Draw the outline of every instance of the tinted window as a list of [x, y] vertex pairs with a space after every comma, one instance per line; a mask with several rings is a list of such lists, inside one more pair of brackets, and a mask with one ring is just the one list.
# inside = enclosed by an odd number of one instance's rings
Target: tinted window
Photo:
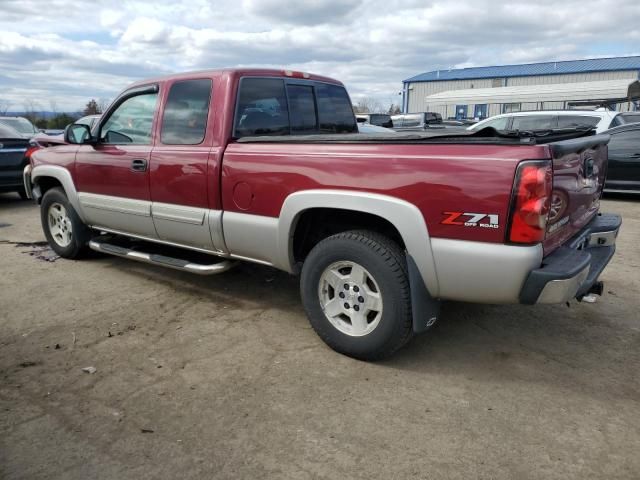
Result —
[[370, 116], [370, 124], [386, 127], [390, 125], [391, 119], [389, 115], [379, 114], [374, 114]]
[[0, 119], [0, 123], [7, 125], [22, 134], [27, 135], [38, 133], [36, 129], [30, 121], [25, 118], [19, 117], [9, 117]]
[[611, 139], [609, 145], [609, 153], [621, 155], [640, 153], [640, 130], [631, 130], [633, 131], [622, 132], [611, 135]]
[[283, 79], [269, 78], [245, 78], [241, 80], [235, 124], [235, 137], [258, 135], [284, 135], [289, 134], [289, 122], [287, 102], [285, 91], [285, 85]]
[[556, 128], [557, 122], [557, 117], [550, 115], [533, 115], [529, 116], [517, 116], [513, 117], [513, 122], [511, 128], [513, 130], [528, 130], [549, 129]]
[[119, 144], [123, 144], [127, 143], [147, 145], [151, 143], [151, 136], [153, 120], [157, 98], [157, 93], [138, 95], [127, 99], [114, 111], [106, 122], [101, 128], [101, 138], [104, 143]]
[[569, 115], [560, 115], [558, 118], [558, 128], [566, 128], [577, 127], [582, 126], [593, 127], [597, 126], [600, 121], [600, 117], [583, 116]]
[[619, 120], [619, 125], [623, 124], [632, 123], [636, 123], [640, 122], [640, 113], [626, 113], [616, 116], [617, 117], [615, 118]]
[[291, 128], [291, 133], [298, 134], [313, 133], [317, 131], [317, 119], [315, 105], [314, 95], [312, 86], [302, 85], [288, 85], [287, 89], [289, 105], [289, 116]]
[[321, 133], [353, 133], [358, 132], [351, 103], [346, 91], [343, 87], [335, 85], [317, 83], [315, 87], [316, 91], [317, 106], [319, 121], [319, 129]]
[[185, 145], [194, 145], [202, 142], [205, 135], [212, 83], [210, 79], [201, 79], [176, 82], [171, 87], [164, 110], [162, 123], [161, 140], [162, 144]]

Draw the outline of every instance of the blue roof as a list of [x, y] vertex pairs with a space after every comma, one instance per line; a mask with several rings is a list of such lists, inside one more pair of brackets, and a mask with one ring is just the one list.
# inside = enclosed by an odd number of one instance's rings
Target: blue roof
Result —
[[620, 57], [578, 60], [550, 62], [527, 64], [465, 68], [459, 69], [441, 70], [426, 72], [402, 81], [404, 83], [412, 82], [431, 81], [460, 80], [467, 79], [497, 78], [582, 73], [609, 71], [640, 70], [640, 56], [629, 56], [627, 57]]

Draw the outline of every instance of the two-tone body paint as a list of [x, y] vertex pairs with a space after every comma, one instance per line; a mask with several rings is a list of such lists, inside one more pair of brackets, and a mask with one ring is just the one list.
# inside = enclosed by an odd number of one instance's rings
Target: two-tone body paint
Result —
[[[268, 264], [293, 272], [289, 247], [298, 212], [292, 205], [302, 208], [343, 208], [370, 213], [371, 204], [376, 203], [376, 211], [395, 225], [404, 225], [409, 253], [424, 257], [420, 270], [432, 295], [448, 298], [499, 303], [517, 301], [518, 290], [528, 271], [541, 265], [542, 246], [507, 246], [505, 241], [515, 173], [522, 160], [552, 159], [549, 146], [528, 145], [381, 143], [296, 143], [238, 142], [231, 138], [238, 86], [241, 76], [283, 76], [274, 70], [243, 70], [192, 73], [150, 80], [131, 86], [158, 85], [158, 99], [149, 146], [121, 145], [101, 145], [63, 146], [35, 152], [32, 166], [51, 164], [67, 168], [90, 217], [107, 220], [87, 223], [158, 241]], [[176, 81], [211, 77], [213, 88], [205, 139], [196, 146], [174, 146], [161, 144], [160, 122], [170, 86]], [[443, 223], [449, 212], [472, 213], [476, 219], [487, 218], [492, 228], [480, 228], [471, 221], [460, 224]], [[142, 155], [148, 160], [148, 169], [143, 172], [129, 171], [130, 161]], [[123, 213], [138, 215], [122, 221], [122, 228], [113, 227], [108, 220]], [[342, 85], [334, 80], [312, 75], [308, 79]]]

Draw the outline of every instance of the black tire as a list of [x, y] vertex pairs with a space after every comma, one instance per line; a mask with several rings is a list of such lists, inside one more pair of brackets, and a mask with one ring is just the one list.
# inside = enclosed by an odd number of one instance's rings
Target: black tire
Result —
[[[41, 204], [41, 220], [42, 226], [46, 239], [53, 250], [60, 256], [64, 258], [73, 259], [82, 258], [88, 251], [87, 243], [91, 237], [91, 231], [82, 221], [61, 188], [56, 187], [48, 190], [44, 195]], [[50, 207], [54, 204], [61, 205], [65, 209], [71, 225], [71, 240], [69, 244], [64, 246], [54, 239], [50, 230], [48, 217]]]
[[[362, 360], [376, 360], [388, 357], [408, 342], [412, 336], [412, 314], [409, 283], [405, 255], [398, 245], [384, 236], [371, 231], [348, 231], [331, 236], [318, 243], [310, 252], [303, 264], [301, 278], [301, 294], [304, 307], [313, 328], [325, 343], [338, 352]], [[333, 264], [341, 261], [354, 262], [360, 265], [373, 276], [378, 286], [383, 306], [379, 321], [372, 331], [362, 336], [351, 336], [338, 329], [325, 314], [321, 305], [320, 294], [321, 278], [326, 269]]]

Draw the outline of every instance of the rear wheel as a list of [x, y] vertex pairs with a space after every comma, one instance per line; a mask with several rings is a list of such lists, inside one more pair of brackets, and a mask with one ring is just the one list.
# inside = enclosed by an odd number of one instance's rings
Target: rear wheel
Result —
[[44, 194], [41, 205], [41, 221], [44, 233], [51, 248], [61, 257], [73, 259], [81, 257], [87, 250], [87, 244], [91, 235], [91, 230], [83, 223], [70, 203], [63, 190], [59, 188], [52, 188]]
[[391, 240], [374, 232], [364, 231], [349, 231], [332, 236], [318, 243], [307, 256], [303, 265], [301, 280], [301, 293], [304, 306], [313, 328], [330, 347], [341, 353], [364, 360], [375, 360], [391, 355], [412, 337], [412, 324], [410, 295], [405, 256], [401, 249]]

